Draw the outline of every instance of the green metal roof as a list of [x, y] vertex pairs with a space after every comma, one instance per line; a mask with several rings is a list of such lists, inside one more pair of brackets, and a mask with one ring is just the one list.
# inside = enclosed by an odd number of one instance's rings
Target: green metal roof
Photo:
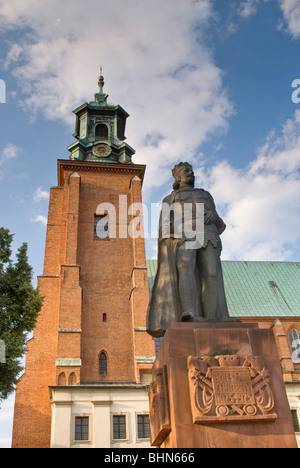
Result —
[[149, 292], [150, 293], [152, 289], [156, 272], [157, 266], [157, 260], [146, 260], [146, 263], [148, 272], [148, 276]]
[[[294, 262], [256, 262], [234, 261], [222, 261], [225, 288], [229, 312], [232, 317], [287, 317], [300, 316], [300, 263]], [[149, 283], [149, 291], [151, 291], [153, 285], [157, 264], [157, 260], [147, 260], [148, 275]]]

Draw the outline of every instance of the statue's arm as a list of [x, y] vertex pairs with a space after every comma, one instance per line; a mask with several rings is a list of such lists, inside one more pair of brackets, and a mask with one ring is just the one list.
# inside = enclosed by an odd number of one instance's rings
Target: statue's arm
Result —
[[209, 194], [212, 210], [209, 212], [205, 213], [205, 219], [204, 217], [205, 224], [208, 224], [215, 223], [216, 226], [218, 230], [219, 235], [220, 235], [225, 231], [226, 227], [226, 225], [222, 219], [218, 214], [216, 210], [216, 208], [213, 197]]
[[217, 220], [216, 224], [218, 231], [219, 235], [221, 235], [226, 229], [226, 225], [222, 219], [222, 218], [219, 217], [219, 215], [217, 215], [218, 217], [218, 222]]

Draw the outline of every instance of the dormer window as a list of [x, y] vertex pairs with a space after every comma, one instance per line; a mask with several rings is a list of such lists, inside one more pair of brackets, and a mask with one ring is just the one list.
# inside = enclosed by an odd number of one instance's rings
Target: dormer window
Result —
[[96, 139], [103, 140], [108, 140], [108, 127], [104, 124], [98, 124], [95, 129], [95, 135]]

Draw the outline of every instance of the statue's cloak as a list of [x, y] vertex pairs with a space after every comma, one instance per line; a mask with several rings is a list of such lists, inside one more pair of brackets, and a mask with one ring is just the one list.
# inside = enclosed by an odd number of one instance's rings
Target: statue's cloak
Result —
[[[174, 323], [181, 321], [182, 312], [178, 284], [178, 273], [176, 263], [176, 250], [179, 239], [170, 238], [168, 239], [160, 239], [158, 246], [158, 263], [157, 270], [150, 298], [147, 315], [147, 332], [154, 337], [163, 337], [167, 329], [172, 327]], [[198, 272], [196, 270], [197, 290], [199, 293], [199, 297], [197, 301], [197, 314], [200, 318], [202, 316], [200, 296], [201, 292], [201, 284]]]
[[172, 238], [168, 239], [160, 239], [158, 246], [158, 256], [157, 271], [151, 293], [147, 315], [147, 332], [151, 335], [157, 337], [162, 337], [167, 329], [171, 327], [176, 322], [181, 321], [181, 307], [178, 286], [178, 276], [175, 258], [176, 241]]

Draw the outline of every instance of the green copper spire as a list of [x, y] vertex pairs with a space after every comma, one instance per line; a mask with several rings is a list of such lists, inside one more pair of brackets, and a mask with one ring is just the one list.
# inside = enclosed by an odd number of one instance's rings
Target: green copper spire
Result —
[[71, 151], [70, 160], [85, 161], [104, 163], [132, 164], [132, 157], [135, 153], [134, 149], [127, 144], [125, 134], [126, 121], [129, 115], [120, 105], [116, 105], [107, 102], [108, 94], [104, 93], [103, 89], [104, 85], [104, 78], [102, 72], [102, 67], [100, 67], [100, 75], [98, 79], [99, 92], [94, 95], [94, 100], [83, 104], [73, 111], [76, 116], [76, 124], [74, 136], [76, 141], [67, 148]]

